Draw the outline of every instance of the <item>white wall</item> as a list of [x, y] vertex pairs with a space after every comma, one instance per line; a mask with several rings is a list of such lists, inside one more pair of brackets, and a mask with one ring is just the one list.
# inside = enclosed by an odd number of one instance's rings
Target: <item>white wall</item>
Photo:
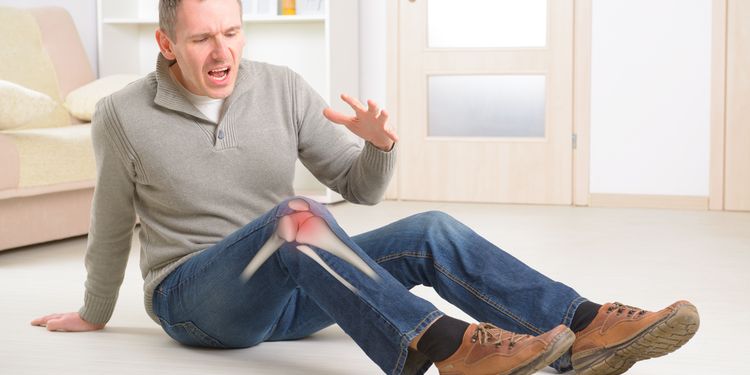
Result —
[[[0, 6], [9, 6], [23, 8], [29, 7], [50, 6], [58, 6], [67, 9], [71, 15], [75, 23], [92, 67], [96, 73], [97, 69], [97, 31], [96, 0], [0, 0]], [[132, 0], [123, 0], [127, 2]]]
[[598, 0], [593, 2], [592, 49], [591, 173], [590, 192], [597, 193], [709, 196], [709, 187], [711, 20], [711, 0]]
[[360, 80], [359, 84], [360, 90], [360, 97], [363, 102], [368, 99], [372, 99], [381, 106], [385, 106], [386, 96], [386, 26], [387, 22], [386, 15], [386, 1], [380, 0], [359, 0], [360, 56]]

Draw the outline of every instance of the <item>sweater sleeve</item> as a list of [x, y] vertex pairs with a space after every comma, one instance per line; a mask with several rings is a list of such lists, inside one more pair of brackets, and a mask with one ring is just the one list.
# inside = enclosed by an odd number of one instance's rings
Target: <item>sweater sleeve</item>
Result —
[[298, 155], [301, 161], [319, 181], [340, 194], [349, 202], [362, 204], [373, 205], [381, 201], [393, 174], [396, 158], [397, 144], [388, 153], [359, 138], [342, 125], [331, 123], [323, 114], [323, 110], [329, 105], [297, 74], [292, 72], [293, 78], [294, 106], [297, 124], [298, 138]]
[[108, 97], [98, 103], [92, 123], [91, 131], [96, 163], [97, 175], [92, 206], [90, 228], [85, 259], [87, 274], [85, 285], [84, 304], [79, 311], [81, 318], [91, 323], [106, 323], [111, 318], [123, 279], [131, 246], [132, 235], [135, 223], [133, 165], [125, 150], [123, 134], [115, 116], [111, 98]]

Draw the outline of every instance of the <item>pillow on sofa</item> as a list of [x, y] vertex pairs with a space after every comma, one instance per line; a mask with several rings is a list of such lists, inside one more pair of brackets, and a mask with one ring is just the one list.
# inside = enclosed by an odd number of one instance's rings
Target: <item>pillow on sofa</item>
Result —
[[[62, 99], [56, 69], [44, 46], [40, 29], [35, 18], [28, 10], [4, 6], [0, 6], [0, 80], [6, 80], [47, 95], [58, 104], [55, 109], [24, 124], [19, 128], [46, 128], [70, 125], [70, 117], [62, 104]], [[66, 74], [62, 70], [59, 74]], [[4, 0], [0, 4], [6, 4]]]
[[54, 110], [58, 105], [52, 98], [45, 94], [22, 86], [12, 82], [0, 80], [0, 130], [6, 130], [20, 127], [39, 117], [45, 116]]
[[71, 115], [83, 121], [91, 121], [97, 101], [123, 88], [132, 82], [142, 77], [135, 75], [112, 75], [96, 80], [73, 91], [68, 94], [65, 100], [65, 106]]

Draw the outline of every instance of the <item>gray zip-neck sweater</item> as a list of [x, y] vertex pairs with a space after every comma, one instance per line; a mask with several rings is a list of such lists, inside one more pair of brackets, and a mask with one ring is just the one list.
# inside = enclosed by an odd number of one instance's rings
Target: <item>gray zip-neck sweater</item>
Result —
[[152, 292], [169, 273], [192, 256], [213, 245], [269, 210], [285, 198], [294, 195], [293, 182], [295, 163], [297, 157], [322, 182], [354, 203], [375, 204], [381, 199], [393, 172], [396, 151], [383, 152], [368, 142], [364, 144], [343, 126], [331, 123], [321, 114], [327, 103], [296, 74], [287, 68], [245, 60], [241, 62], [234, 91], [226, 100], [223, 114], [213, 135], [203, 126], [210, 121], [182, 95], [168, 73], [169, 61], [159, 55], [156, 71], [99, 102], [92, 123], [92, 133], [97, 169], [97, 177], [85, 263], [88, 272], [83, 307], [78, 311], [85, 321], [104, 324], [111, 318], [124, 275], [137, 214], [141, 224], [140, 238], [141, 248], [140, 266], [144, 280], [145, 304], [148, 315], [158, 323], [152, 308]]

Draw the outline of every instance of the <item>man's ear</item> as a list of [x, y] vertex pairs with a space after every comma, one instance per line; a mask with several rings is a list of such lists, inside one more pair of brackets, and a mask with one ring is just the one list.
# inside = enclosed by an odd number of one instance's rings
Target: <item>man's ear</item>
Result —
[[162, 55], [168, 60], [175, 60], [176, 57], [172, 49], [172, 43], [165, 32], [159, 28], [156, 30], [155, 35], [156, 40], [159, 47]]

